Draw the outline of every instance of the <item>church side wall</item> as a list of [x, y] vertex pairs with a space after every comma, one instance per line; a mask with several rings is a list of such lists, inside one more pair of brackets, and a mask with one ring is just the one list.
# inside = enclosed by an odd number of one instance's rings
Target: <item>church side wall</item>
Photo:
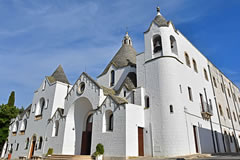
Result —
[[[126, 111], [124, 106], [120, 106], [116, 108], [111, 102], [111, 106], [108, 102], [106, 105], [102, 107], [101, 111], [96, 112], [93, 117], [93, 123], [92, 142], [91, 153], [94, 153], [96, 150], [96, 145], [101, 142], [104, 146], [104, 157], [125, 157], [126, 155]], [[111, 110], [113, 113], [113, 131], [104, 131], [103, 128], [103, 123], [104, 119], [103, 117], [108, 110]]]
[[[132, 104], [126, 104], [126, 142], [126, 156], [137, 156], [139, 155], [138, 150], [139, 146], [138, 141], [138, 127], [143, 128], [144, 128], [145, 124], [144, 123], [144, 108], [145, 107]], [[144, 132], [143, 134], [145, 134]], [[145, 133], [145, 130], [144, 131]]]

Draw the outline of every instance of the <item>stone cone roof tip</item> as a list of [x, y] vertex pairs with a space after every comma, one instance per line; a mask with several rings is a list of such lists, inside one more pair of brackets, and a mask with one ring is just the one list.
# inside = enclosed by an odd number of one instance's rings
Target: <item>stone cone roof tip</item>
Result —
[[67, 78], [61, 65], [60, 64], [50, 77], [54, 78], [56, 80], [54, 81], [58, 81], [68, 84], [70, 84]]
[[[113, 64], [116, 68], [120, 68], [125, 67], [129, 65], [136, 65], [136, 57], [137, 53], [135, 49], [132, 47], [132, 43], [128, 44], [122, 43], [122, 45], [121, 47], [115, 55], [107, 66], [104, 70], [98, 77], [102, 76], [103, 75], [108, 72], [109, 67]], [[128, 37], [128, 34], [127, 35]], [[126, 39], [126, 36], [125, 37]]]

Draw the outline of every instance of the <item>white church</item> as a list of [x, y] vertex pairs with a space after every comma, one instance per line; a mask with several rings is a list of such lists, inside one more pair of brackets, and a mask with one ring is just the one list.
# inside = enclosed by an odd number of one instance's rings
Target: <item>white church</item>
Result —
[[217, 68], [175, 28], [172, 22], [165, 19], [157, 8], [157, 14], [144, 34], [145, 50], [141, 53], [136, 52], [130, 37], [127, 32], [122, 41], [122, 46], [96, 80], [84, 72], [79, 77], [74, 84], [70, 84], [60, 64], [51, 76], [46, 76], [34, 93], [32, 103], [22, 114], [11, 120], [8, 139], [4, 145], [1, 157], [6, 159], [11, 152], [11, 158], [31, 158], [35, 156], [42, 157], [48, 152], [49, 148], [53, 148], [53, 154], [64, 155], [90, 155], [94, 153], [98, 143], [104, 144], [104, 159], [116, 158], [121, 159], [139, 156], [175, 156], [202, 153], [239, 152], [240, 134], [240, 92], [238, 87]]

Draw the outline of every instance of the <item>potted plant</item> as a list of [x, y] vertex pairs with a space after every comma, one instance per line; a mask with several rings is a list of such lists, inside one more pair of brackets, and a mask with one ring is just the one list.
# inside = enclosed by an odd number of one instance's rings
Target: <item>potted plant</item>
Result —
[[102, 160], [103, 158], [104, 150], [104, 146], [100, 143], [98, 145], [97, 143], [96, 149], [96, 153], [95, 151], [93, 155], [95, 158], [95, 160]]
[[49, 148], [46, 154], [46, 157], [48, 157], [52, 155], [53, 153], [53, 148]]

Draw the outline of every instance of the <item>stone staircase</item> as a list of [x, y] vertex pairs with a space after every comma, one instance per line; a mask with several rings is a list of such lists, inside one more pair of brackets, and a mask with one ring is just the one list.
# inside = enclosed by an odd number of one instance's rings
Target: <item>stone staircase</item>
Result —
[[55, 154], [51, 156], [46, 159], [47, 160], [93, 160], [91, 156], [89, 155], [59, 155]]

